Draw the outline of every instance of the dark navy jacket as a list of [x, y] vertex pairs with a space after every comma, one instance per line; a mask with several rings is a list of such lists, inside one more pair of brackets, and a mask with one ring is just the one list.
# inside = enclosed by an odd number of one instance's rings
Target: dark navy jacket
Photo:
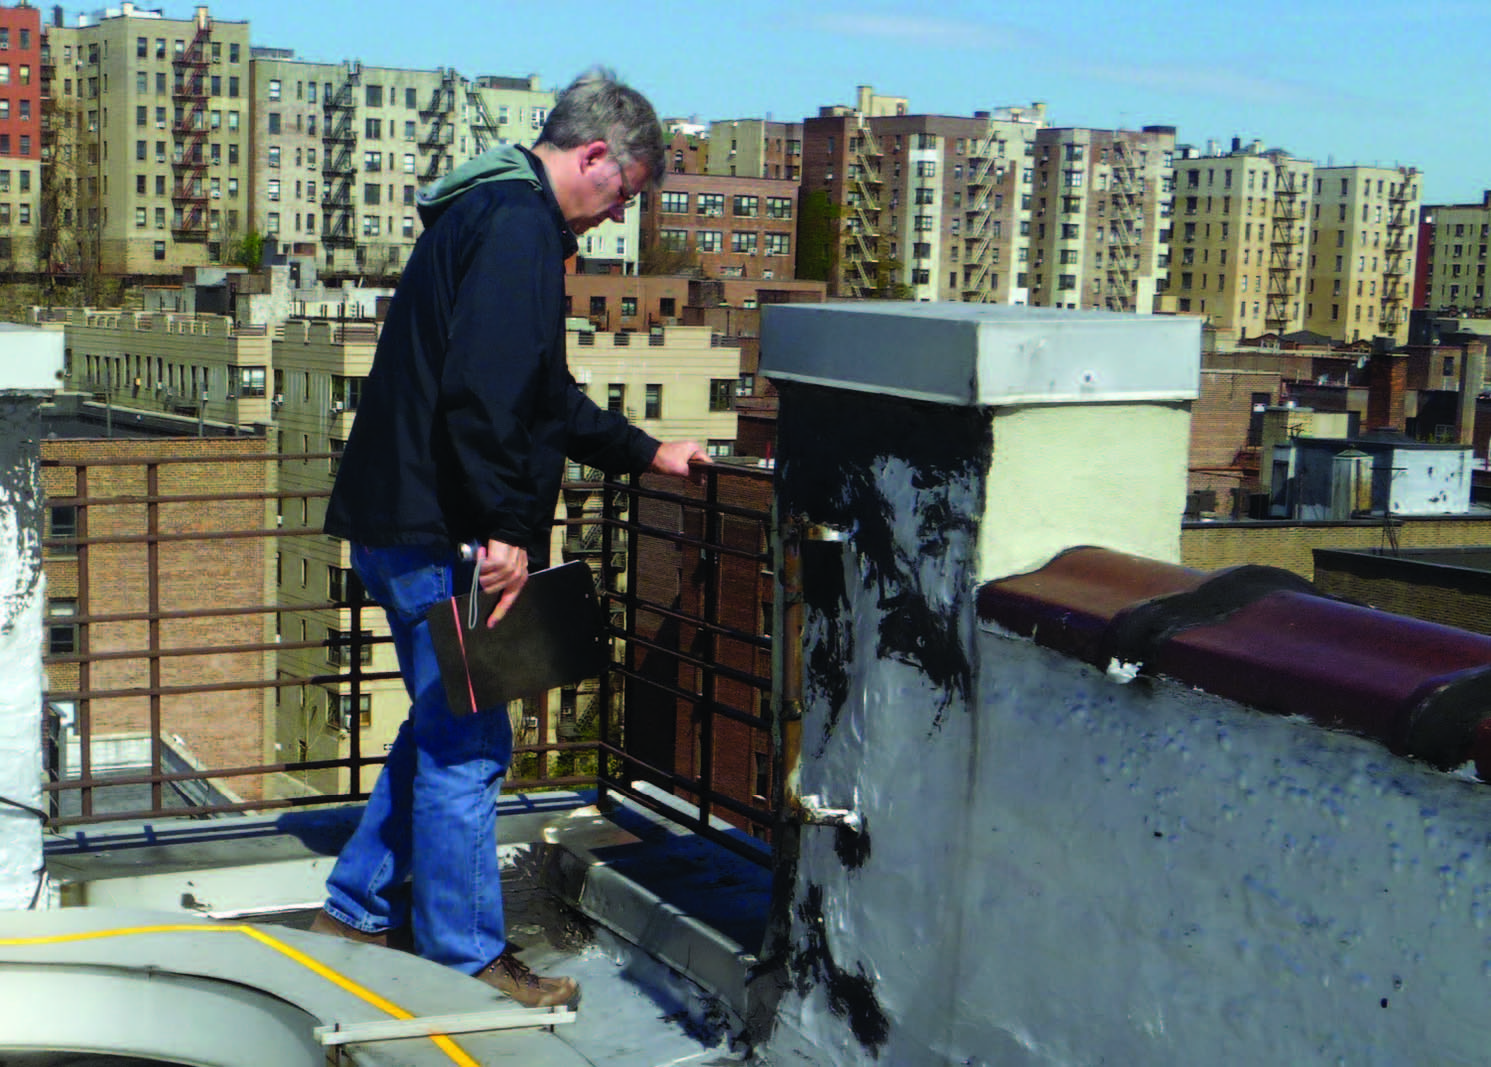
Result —
[[524, 547], [543, 561], [566, 456], [613, 474], [646, 470], [659, 444], [617, 414], [601, 409], [579, 390], [566, 367], [564, 261], [577, 247], [535, 156], [509, 157], [532, 168], [519, 177], [475, 183], [439, 202], [420, 204], [425, 228], [409, 259], [387, 315], [328, 505], [325, 532], [370, 546], [420, 545], [438, 549], [491, 538]]

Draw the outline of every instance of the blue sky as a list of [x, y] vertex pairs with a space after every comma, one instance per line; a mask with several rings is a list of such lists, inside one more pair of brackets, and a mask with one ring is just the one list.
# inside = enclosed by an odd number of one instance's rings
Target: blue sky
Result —
[[[539, 75], [545, 87], [559, 87], [587, 65], [604, 61], [649, 95], [661, 114], [715, 119], [766, 116], [786, 121], [814, 114], [820, 105], [852, 102], [858, 83], [910, 100], [912, 113], [956, 114], [1043, 99], [1054, 124], [1093, 127], [1174, 125], [1183, 144], [1258, 140], [1320, 162], [1418, 166], [1428, 202], [1478, 201], [1491, 182], [1491, 141], [1485, 120], [1488, 93], [1480, 61], [1491, 41], [1491, 1], [1429, 0], [1420, 3], [1257, 0], [1223, 5], [1205, 0], [1069, 0], [1064, 4], [995, 4], [942, 0], [936, 5], [878, 2], [736, 0], [729, 4], [644, 0], [478, 3], [454, 0], [427, 9], [404, 0], [217, 0], [210, 5], [216, 18], [250, 20], [254, 44], [293, 48], [300, 58], [408, 67], [452, 66], [464, 74]], [[170, 4], [165, 13], [184, 18], [191, 5]]]

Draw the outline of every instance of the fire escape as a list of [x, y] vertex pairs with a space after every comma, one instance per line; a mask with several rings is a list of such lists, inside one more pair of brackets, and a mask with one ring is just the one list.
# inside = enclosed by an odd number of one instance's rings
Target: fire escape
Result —
[[173, 56], [173, 101], [178, 118], [173, 125], [172, 186], [173, 215], [172, 228], [174, 238], [179, 241], [204, 242], [209, 238], [209, 202], [206, 187], [206, 159], [205, 146], [208, 134], [208, 50], [211, 26], [210, 18], [203, 14], [199, 19], [196, 33], [185, 49]]
[[327, 248], [352, 247], [356, 242], [353, 191], [356, 173], [355, 156], [357, 139], [355, 122], [356, 102], [356, 88], [360, 80], [360, 67], [355, 63], [350, 65], [344, 82], [323, 100], [323, 192], [322, 197], [323, 217], [322, 242]]
[[1140, 262], [1139, 234], [1142, 230], [1142, 191], [1136, 152], [1120, 133], [1115, 132], [1110, 151], [1110, 216], [1104, 265], [1105, 275], [1105, 307], [1111, 311], [1135, 311], [1136, 278]]
[[879, 219], [883, 186], [879, 143], [864, 115], [855, 115], [852, 135], [847, 137], [848, 157], [846, 180], [846, 197], [849, 210], [844, 222], [845, 252], [842, 260], [845, 295], [863, 297], [871, 295], [877, 287]]
[[1378, 326], [1383, 333], [1394, 335], [1407, 320], [1406, 302], [1409, 295], [1405, 279], [1412, 252], [1412, 226], [1414, 211], [1409, 206], [1410, 172], [1400, 172], [1400, 181], [1389, 185], [1389, 203], [1381, 303]]
[[421, 107], [419, 113], [421, 123], [428, 122], [428, 127], [420, 135], [419, 152], [426, 157], [420, 171], [421, 182], [430, 183], [451, 169], [452, 161], [451, 145], [454, 141], [454, 71], [448, 69], [443, 71], [440, 86], [433, 90], [425, 106]]
[[1272, 209], [1268, 290], [1265, 320], [1267, 329], [1276, 333], [1286, 333], [1297, 318], [1297, 272], [1302, 266], [1303, 219], [1304, 211], [1300, 197], [1302, 192], [1295, 173], [1289, 170], [1284, 159], [1280, 158], [1275, 161], [1275, 190]]
[[993, 199], [993, 187], [999, 175], [994, 168], [999, 142], [991, 122], [983, 140], [974, 147], [969, 159], [966, 198], [965, 254], [963, 268], [963, 299], [968, 302], [989, 302], [995, 298], [989, 282], [992, 268], [991, 257], [995, 228], [994, 214], [990, 209]]
[[467, 90], [467, 100], [469, 108], [470, 122], [476, 155], [482, 154], [499, 144], [499, 128], [492, 119], [483, 101], [479, 90], [473, 87]]

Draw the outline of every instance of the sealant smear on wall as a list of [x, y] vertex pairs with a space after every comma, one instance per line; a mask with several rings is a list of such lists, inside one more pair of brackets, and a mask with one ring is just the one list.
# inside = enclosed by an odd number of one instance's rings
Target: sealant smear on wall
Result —
[[[829, 804], [847, 804], [870, 765], [876, 747], [896, 738], [871, 734], [886, 716], [914, 718], [928, 735], [943, 733], [947, 712], [970, 708], [975, 628], [973, 580], [977, 572], [977, 517], [982, 514], [983, 472], [993, 447], [987, 414], [880, 397], [793, 386], [783, 389], [780, 432], [779, 503], [782, 512], [846, 532], [843, 540], [805, 543], [803, 554], [804, 733], [821, 732], [812, 751], [804, 749], [802, 788], [821, 789]], [[892, 1040], [892, 1013], [876, 988], [879, 977], [873, 955], [852, 932], [866, 919], [853, 899], [837, 895], [845, 878], [872, 877], [869, 812], [882, 810], [894, 785], [878, 771], [855, 806], [863, 821], [858, 833], [845, 826], [803, 828], [799, 853], [791, 860], [797, 876], [787, 954], [796, 995], [795, 1024], [820, 1050], [836, 1040], [813, 1021], [812, 1002], [821, 997], [865, 1054], [878, 1059]]]
[[807, 997], [815, 985], [820, 983], [825, 987], [830, 1008], [836, 1015], [846, 1018], [857, 1041], [868, 1050], [877, 1055], [889, 1037], [889, 1023], [874, 994], [874, 982], [860, 963], [853, 974], [837, 963], [827, 941], [822, 886], [810, 886], [798, 908], [798, 917], [805, 931], [794, 964], [797, 991], [800, 996]]
[[[20, 614], [36, 594], [42, 575], [42, 505], [39, 489], [39, 466], [33, 443], [18, 438], [15, 408], [0, 403], [0, 456], [15, 456], [20, 453], [19, 461], [8, 467], [0, 466], [0, 545], [8, 546], [0, 555], [0, 635], [13, 629]], [[25, 419], [27, 429], [33, 428], [32, 418]], [[26, 406], [28, 415], [34, 411]]]

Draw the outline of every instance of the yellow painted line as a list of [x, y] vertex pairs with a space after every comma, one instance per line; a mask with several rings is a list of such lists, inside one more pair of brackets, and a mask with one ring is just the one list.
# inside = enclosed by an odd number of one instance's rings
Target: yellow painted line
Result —
[[[83, 942], [116, 937], [171, 933], [241, 933], [270, 948], [375, 1008], [397, 1019], [406, 1020], [416, 1018], [413, 1014], [319, 961], [252, 925], [161, 924], [22, 938], [0, 938], [0, 947], [19, 947]], [[430, 1039], [454, 1062], [464, 1067], [480, 1067], [479, 1063], [446, 1035], [430, 1035]]]

